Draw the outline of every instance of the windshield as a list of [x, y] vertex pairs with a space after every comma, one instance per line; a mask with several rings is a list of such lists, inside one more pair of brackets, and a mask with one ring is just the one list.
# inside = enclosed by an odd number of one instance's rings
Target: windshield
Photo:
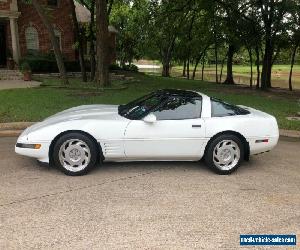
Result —
[[146, 116], [149, 112], [157, 107], [163, 103], [167, 98], [166, 96], [161, 93], [157, 92], [156, 93], [152, 93], [148, 95], [144, 96], [125, 105], [120, 105], [118, 109], [120, 115], [128, 119], [133, 120], [138, 120]]

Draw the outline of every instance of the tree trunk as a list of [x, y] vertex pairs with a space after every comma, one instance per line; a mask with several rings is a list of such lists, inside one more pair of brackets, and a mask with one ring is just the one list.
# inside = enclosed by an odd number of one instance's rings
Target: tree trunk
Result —
[[271, 33], [268, 28], [268, 31], [267, 29], [266, 33], [265, 52], [264, 53], [263, 64], [261, 80], [261, 89], [266, 90], [266, 89], [271, 88], [271, 80], [272, 66], [272, 62], [274, 49], [272, 45], [271, 37]]
[[190, 77], [190, 56], [187, 61], [187, 78], [189, 81]]
[[[194, 67], [192, 79], [194, 80], [195, 78], [198, 65], [201, 59], [203, 59], [204, 62], [205, 54], [206, 52], [209, 46], [210, 45], [207, 45], [198, 57], [195, 62], [195, 67]], [[202, 82], [203, 80], [203, 71], [202, 73]]]
[[188, 53], [187, 70], [187, 78], [189, 81], [190, 77], [190, 71], [191, 55], [191, 46], [190, 42], [192, 39], [192, 35], [193, 25], [195, 20], [196, 14], [195, 16], [195, 12], [194, 10], [193, 14], [190, 24], [188, 32], [188, 44], [187, 42], [188, 48]]
[[46, 27], [53, 47], [56, 60], [59, 71], [64, 84], [69, 84], [67, 73], [65, 67], [61, 50], [55, 35], [54, 29], [51, 22], [49, 20], [43, 8], [38, 1], [39, 0], [32, 0], [32, 3], [41, 19], [43, 23]]
[[216, 83], [218, 84], [219, 83], [218, 80], [218, 49], [216, 44], [215, 46], [215, 73]]
[[93, 29], [95, 24], [95, 0], [91, 1], [91, 11], [90, 9], [91, 15], [91, 20], [89, 26], [89, 32], [90, 50], [90, 58], [91, 76], [91, 81], [94, 81], [95, 79], [96, 64], [95, 55], [95, 45], [94, 40], [95, 38]]
[[184, 60], [183, 69], [182, 76], [185, 77], [186, 77], [186, 60]]
[[170, 77], [170, 62], [165, 62], [163, 63], [163, 67], [162, 76], [165, 77]]
[[170, 77], [171, 60], [170, 49], [167, 49], [167, 50], [163, 52], [162, 57], [162, 61], [163, 67], [162, 76], [165, 77]]
[[250, 47], [248, 50], [250, 61], [250, 88], [252, 88], [253, 84], [253, 61], [252, 50]]
[[214, 37], [214, 42], [215, 46], [214, 50], [215, 58], [215, 76], [216, 82], [218, 85], [218, 39], [217, 35], [216, 20], [216, 16], [215, 11], [213, 17], [213, 21]]
[[225, 79], [224, 84], [226, 84], [230, 85], [235, 84], [233, 78], [233, 58], [235, 50], [235, 47], [233, 45], [229, 45], [228, 49], [227, 58], [227, 72], [226, 81]]
[[293, 90], [292, 81], [293, 68], [294, 66], [296, 53], [298, 48], [299, 44], [297, 43], [294, 48], [292, 53], [291, 60], [291, 65], [289, 77], [289, 90], [291, 91]]
[[264, 57], [263, 62], [262, 74], [261, 79], [261, 88], [264, 90], [271, 88], [271, 81], [272, 63], [272, 57], [273, 51], [270, 51], [269, 48], [266, 48]]
[[197, 68], [202, 56], [200, 58], [199, 56], [196, 60], [193, 72], [192, 79], [195, 80], [195, 79]]
[[260, 81], [260, 53], [259, 48], [257, 45], [255, 48], [256, 57], [256, 61], [257, 75], [256, 89], [259, 89]]
[[97, 30], [96, 34], [97, 38], [97, 60], [96, 81], [100, 87], [105, 87], [110, 85], [109, 76], [109, 72], [108, 49], [109, 49], [108, 42], [108, 37], [109, 35], [108, 30], [107, 7], [107, 5], [106, 0], [97, 0], [96, 3], [96, 26]]
[[80, 30], [79, 24], [77, 19], [75, 7], [74, 0], [69, 0], [70, 5], [71, 7], [72, 17], [74, 28], [75, 38], [78, 43], [79, 60], [81, 69], [82, 79], [83, 82], [87, 82], [87, 78], [86, 67], [84, 57], [83, 41], [82, 36]]
[[222, 61], [221, 69], [220, 76], [220, 82], [222, 82], [223, 70], [226, 58], [227, 58], [227, 52], [223, 60]]
[[202, 68], [201, 79], [203, 82], [204, 78], [204, 74], [205, 62], [205, 57], [203, 57], [202, 60]]

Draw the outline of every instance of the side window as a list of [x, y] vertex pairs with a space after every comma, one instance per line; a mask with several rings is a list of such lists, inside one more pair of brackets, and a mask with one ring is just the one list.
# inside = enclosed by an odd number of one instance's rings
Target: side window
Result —
[[128, 110], [126, 115], [129, 119], [134, 120], [140, 119], [140, 118], [145, 116], [150, 110], [154, 109], [162, 103], [164, 99], [163, 98], [163, 97], [158, 95], [154, 95], [140, 102], [138, 102], [134, 105]]
[[228, 104], [216, 99], [211, 99], [211, 104], [212, 112], [211, 116], [214, 117], [221, 117], [239, 115], [246, 115], [250, 113], [250, 112], [237, 106], [232, 105]]
[[170, 97], [166, 103], [155, 111], [156, 112], [152, 112], [156, 115], [158, 121], [159, 120], [172, 120], [193, 119], [200, 118], [201, 114], [202, 105], [202, 101], [201, 97], [188, 97], [172, 96], [174, 97]]

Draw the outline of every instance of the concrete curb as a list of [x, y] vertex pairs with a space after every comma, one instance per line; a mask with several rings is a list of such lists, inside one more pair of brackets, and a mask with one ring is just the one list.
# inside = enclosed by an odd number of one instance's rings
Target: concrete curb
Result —
[[[34, 122], [16, 122], [12, 123], [0, 123], [0, 137], [15, 137], [20, 135], [24, 129], [34, 124]], [[296, 138], [300, 139], [300, 131], [292, 130], [286, 130], [280, 129], [280, 136], [282, 136], [292, 138]]]
[[286, 130], [280, 129], [280, 136], [288, 137], [293, 138], [299, 138], [300, 140], [300, 131], [290, 130]]
[[17, 137], [21, 134], [23, 130], [2, 130], [4, 131], [0, 131], [0, 138], [3, 137]]
[[34, 122], [16, 122], [12, 123], [0, 123], [0, 131], [11, 130], [23, 130], [30, 126], [34, 124]]

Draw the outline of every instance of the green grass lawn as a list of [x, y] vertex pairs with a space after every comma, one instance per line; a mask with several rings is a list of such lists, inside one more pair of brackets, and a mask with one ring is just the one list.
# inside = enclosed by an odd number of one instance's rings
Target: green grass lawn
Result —
[[[233, 72], [239, 74], [249, 74], [250, 72], [250, 65], [233, 65]], [[274, 74], [275, 73], [278, 72], [282, 72], [289, 73], [290, 69], [290, 65], [274, 65], [272, 69]], [[300, 65], [294, 65], [293, 72], [296, 73], [300, 73]], [[205, 68], [207, 70], [214, 71], [215, 69], [215, 65], [206, 65]], [[178, 70], [182, 70], [182, 66], [175, 66], [174, 69]], [[255, 75], [256, 73], [256, 67], [257, 66], [253, 65], [253, 71]], [[224, 66], [223, 72], [227, 73], [226, 72], [226, 63]], [[202, 65], [199, 65], [197, 70], [201, 70]], [[218, 65], [218, 69], [220, 70], [221, 69], [221, 65]], [[191, 67], [192, 71], [194, 69], [194, 65], [192, 65]], [[262, 66], [260, 66], [260, 69], [262, 69]]]
[[117, 89], [97, 91], [92, 84], [81, 84], [79, 80], [72, 80], [72, 84], [69, 89], [59, 89], [53, 88], [53, 85], [60, 85], [59, 80], [44, 80], [44, 84], [49, 86], [29, 89], [4, 90], [0, 91], [0, 98], [1, 102], [0, 111], [0, 122], [31, 121], [39, 121], [55, 113], [74, 106], [89, 104], [122, 104], [141, 96], [154, 90], [165, 88], [175, 88], [197, 90], [207, 94], [224, 100], [234, 104], [241, 104], [259, 109], [267, 112], [276, 116], [278, 120], [280, 128], [300, 130], [300, 122], [296, 121], [288, 121], [285, 117], [294, 115], [300, 111], [300, 100], [292, 96], [288, 97], [275, 94], [271, 92], [263, 92], [241, 87], [219, 85], [211, 83], [198, 81], [188, 81], [184, 79], [172, 78], [167, 78], [138, 74], [135, 81], [130, 83], [127, 88], [123, 88], [118, 89], [119, 86], [125, 87], [119, 82], [114, 82], [113, 86]]
[[[288, 88], [288, 82], [290, 69], [290, 65], [274, 65], [272, 69], [272, 87]], [[250, 79], [250, 65], [233, 65], [233, 71], [234, 79], [236, 83], [249, 85]], [[215, 65], [206, 65], [204, 73], [204, 80], [211, 81], [215, 81]], [[293, 85], [295, 89], [300, 89], [300, 65], [295, 65], [293, 71]], [[176, 66], [172, 68], [172, 76], [178, 76], [182, 75], [182, 71], [183, 67], [181, 66]], [[201, 65], [197, 68], [196, 79], [201, 79]], [[226, 76], [226, 66], [224, 64], [222, 81], [224, 81]], [[254, 64], [253, 69], [254, 81], [256, 81], [256, 67]], [[221, 65], [218, 65], [219, 75], [221, 69]], [[191, 70], [193, 70], [195, 66], [191, 66]], [[260, 69], [262, 71], [262, 65]]]

